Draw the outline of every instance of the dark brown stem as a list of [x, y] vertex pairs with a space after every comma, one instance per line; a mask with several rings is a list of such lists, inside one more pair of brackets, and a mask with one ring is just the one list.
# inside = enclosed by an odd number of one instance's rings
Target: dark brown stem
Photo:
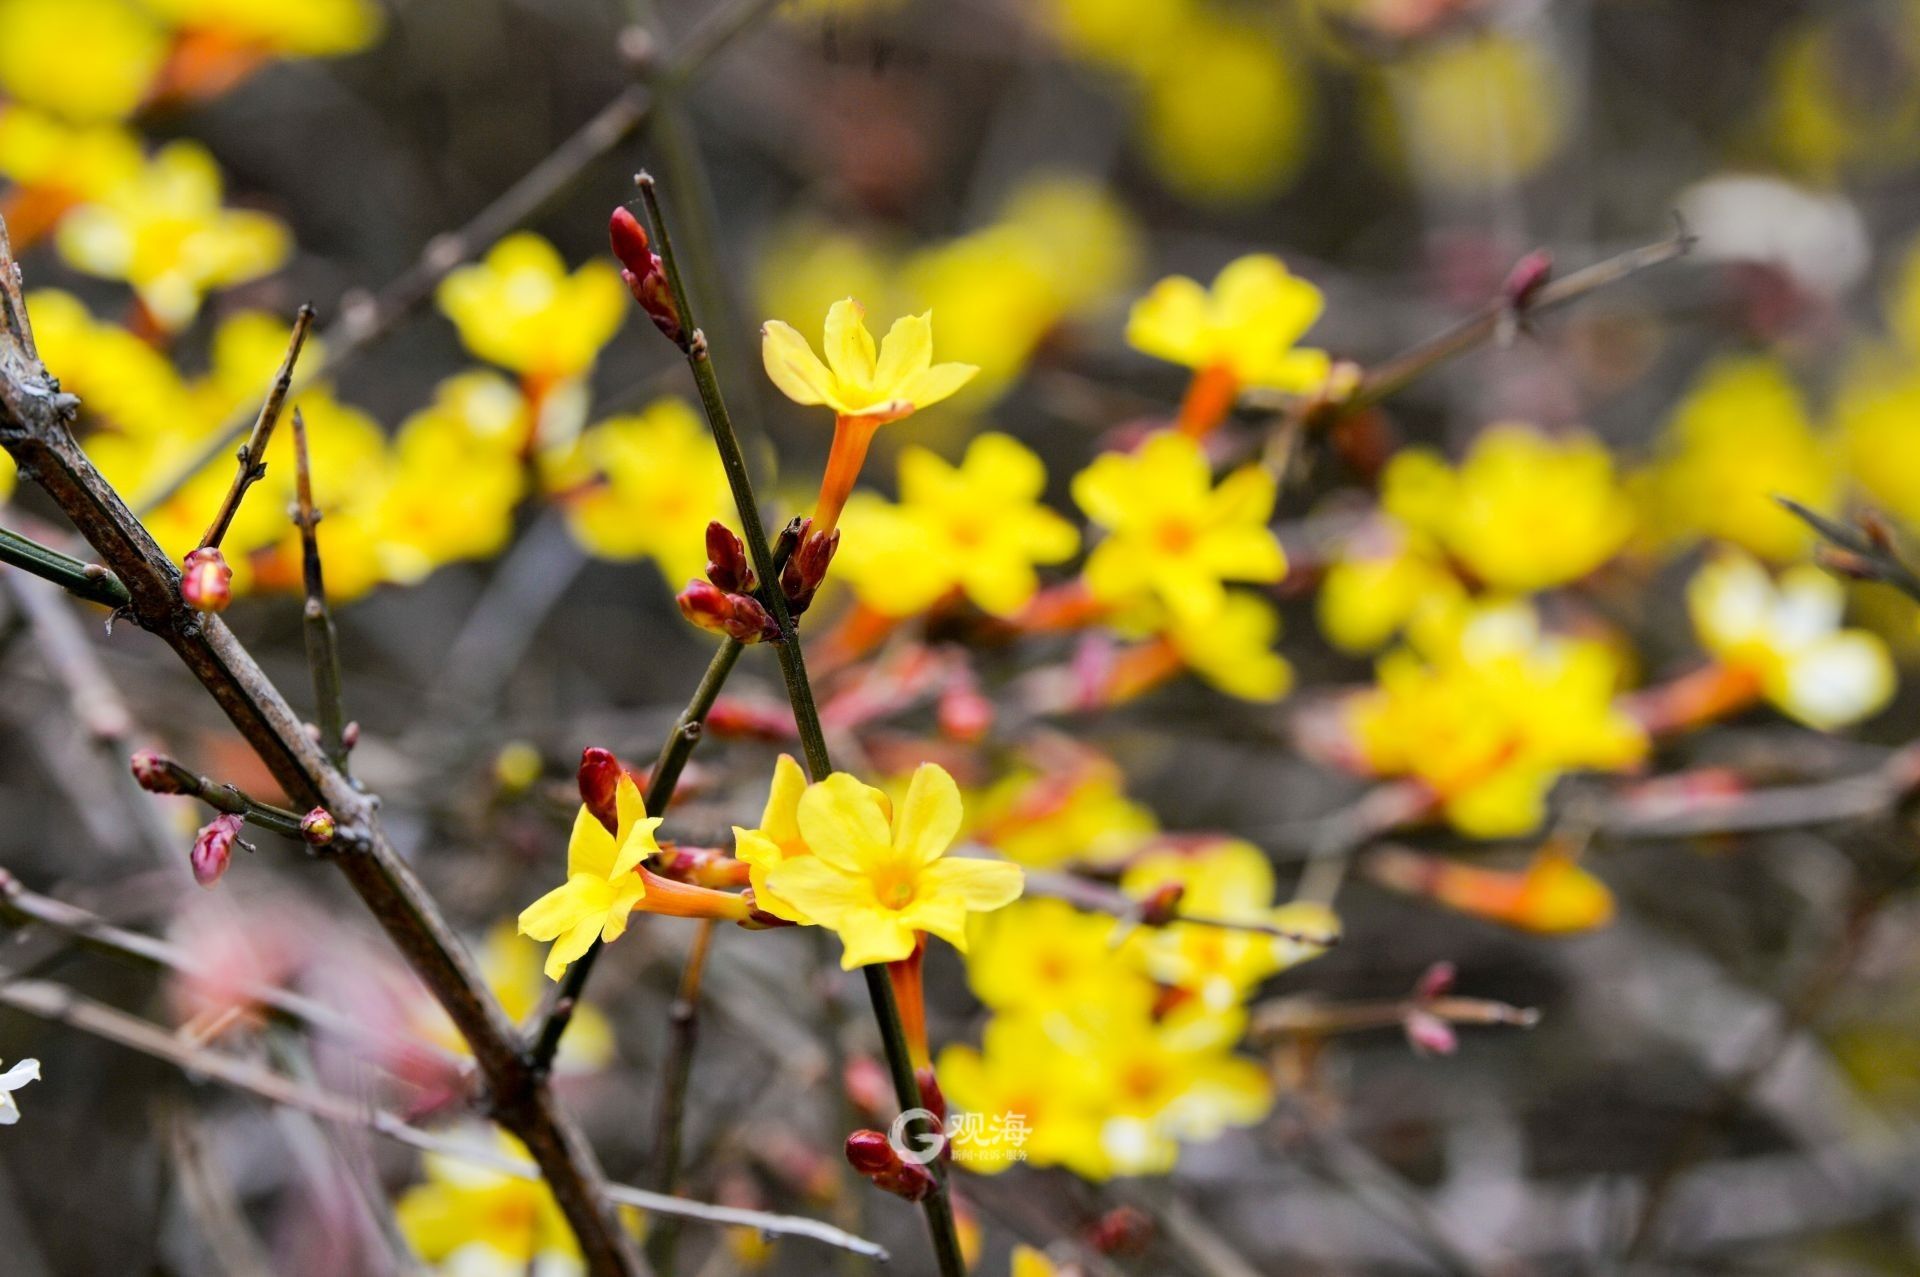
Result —
[[153, 792], [193, 797], [218, 811], [241, 816], [249, 823], [295, 839], [302, 837], [302, 818], [300, 814], [255, 799], [233, 786], [196, 773], [170, 758], [148, 754], [136, 762], [136, 768], [149, 768], [165, 777], [160, 781], [142, 780], [143, 786]]
[[179, 570], [74, 441], [70, 427], [79, 401], [59, 391], [34, 351], [17, 269], [0, 223], [0, 446], [12, 455], [22, 475], [37, 482], [129, 589], [132, 620], [165, 641], [221, 707], [297, 808], [326, 807], [346, 837], [335, 863], [467, 1040], [485, 1080], [494, 1117], [527, 1145], [575, 1233], [590, 1273], [623, 1277], [648, 1271], [604, 1193], [604, 1177], [580, 1129], [560, 1110], [521, 1050], [520, 1038], [457, 936], [375, 821], [375, 803], [337, 769], [263, 671], [220, 619], [188, 609], [179, 597]]
[[326, 598], [323, 570], [316, 530], [322, 516], [313, 502], [308, 446], [303, 416], [297, 407], [292, 420], [296, 465], [297, 502], [293, 517], [301, 535], [303, 574], [306, 596], [303, 612], [305, 646], [315, 694], [316, 714], [323, 748], [338, 770], [347, 771], [348, 753], [341, 670], [338, 654], [337, 633]]
[[[699, 926], [683, 969], [677, 994], [670, 1009], [670, 1040], [662, 1081], [656, 1125], [657, 1152], [652, 1187], [663, 1194], [673, 1194], [681, 1162], [686, 1097], [698, 1035], [698, 1013], [702, 982], [716, 924], [708, 919]], [[662, 1274], [672, 1275], [679, 1232], [674, 1221], [664, 1220], [648, 1237], [648, 1258]]]
[[310, 304], [303, 304], [297, 312], [286, 352], [255, 419], [249, 436], [238, 450], [236, 474], [212, 522], [199, 544], [206, 548], [218, 548], [249, 489], [266, 474], [265, 452], [291, 389], [295, 367], [316, 313]]

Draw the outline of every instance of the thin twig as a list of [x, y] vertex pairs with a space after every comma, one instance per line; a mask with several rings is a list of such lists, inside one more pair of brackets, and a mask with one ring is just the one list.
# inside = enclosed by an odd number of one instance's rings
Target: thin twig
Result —
[[[764, 601], [779, 630], [777, 650], [810, 778], [817, 782], [831, 774], [831, 760], [790, 610], [779, 584], [780, 572], [765, 532], [743, 452], [714, 371], [706, 338], [696, 323], [652, 177], [642, 172], [636, 178], [681, 321], [688, 335], [684, 349], [738, 510], [744, 538], [763, 588]], [[896, 1095], [903, 1110], [922, 1109], [922, 1095], [891, 983], [882, 964], [869, 964], [862, 968]], [[965, 1268], [944, 1167], [933, 1163], [937, 1187], [921, 1201], [942, 1277], [964, 1277]]]
[[99, 952], [191, 978], [218, 978], [239, 998], [255, 1004], [274, 1017], [295, 1026], [307, 1028], [372, 1050], [377, 1056], [403, 1056], [461, 1075], [471, 1071], [473, 1061], [441, 1046], [411, 1037], [398, 1037], [373, 1031], [361, 1020], [306, 996], [225, 971], [214, 971], [185, 950], [159, 938], [124, 929], [83, 908], [30, 891], [10, 874], [0, 869], [0, 919], [14, 926], [41, 926], [70, 937]]
[[1293, 942], [1329, 948], [1339, 943], [1339, 934], [1301, 931], [1258, 919], [1237, 919], [1176, 911], [1166, 919], [1147, 922], [1143, 915], [1143, 902], [1098, 882], [1072, 874], [1028, 869], [1024, 895], [1061, 900], [1083, 911], [1110, 915], [1127, 923], [1160, 926], [1178, 923], [1265, 935]]
[[[539, 1182], [543, 1173], [534, 1163], [423, 1130], [392, 1114], [347, 1097], [303, 1084], [258, 1064], [184, 1041], [160, 1026], [86, 998], [56, 983], [30, 980], [0, 982], [0, 1003], [35, 1017], [69, 1026], [174, 1065], [179, 1069], [327, 1121], [365, 1129], [421, 1151], [451, 1157], [515, 1178]], [[652, 1212], [720, 1225], [749, 1227], [771, 1235], [805, 1237], [880, 1260], [889, 1258], [883, 1247], [816, 1220], [702, 1203], [622, 1185], [607, 1185], [605, 1191], [612, 1200]]]
[[1831, 544], [1820, 557], [1824, 567], [1855, 579], [1875, 581], [1889, 585], [1916, 601], [1920, 601], [1920, 577], [1899, 554], [1894, 543], [1892, 529], [1877, 516], [1865, 516], [1856, 527], [1822, 516], [1799, 502], [1784, 496], [1775, 496], [1778, 503], [1808, 524]]
[[77, 597], [115, 609], [127, 607], [133, 601], [126, 587], [113, 572], [98, 564], [89, 563], [71, 557], [10, 530], [0, 529], [0, 561], [57, 584]]
[[[657, 1146], [652, 1188], [661, 1193], [673, 1194], [680, 1167], [687, 1091], [698, 1035], [698, 1014], [702, 981], [716, 925], [711, 919], [701, 922], [682, 970], [679, 988], [670, 1009], [670, 1036], [655, 1126]], [[648, 1237], [648, 1258], [662, 1274], [672, 1275], [679, 1231], [673, 1221], [664, 1221]]]
[[235, 476], [212, 522], [199, 544], [205, 548], [217, 548], [231, 525], [249, 488], [266, 475], [265, 453], [291, 388], [296, 365], [316, 313], [310, 304], [303, 304], [296, 313], [286, 352], [255, 419], [249, 436], [238, 450]]
[[325, 807], [345, 837], [332, 859], [466, 1039], [487, 1085], [493, 1116], [524, 1143], [540, 1165], [594, 1277], [632, 1277], [648, 1269], [604, 1192], [604, 1178], [583, 1132], [560, 1108], [524, 1055], [519, 1037], [464, 946], [375, 820], [376, 804], [333, 765], [276, 687], [219, 617], [195, 613], [180, 599], [180, 571], [74, 440], [70, 427], [79, 401], [59, 391], [34, 350], [19, 272], [0, 221], [0, 442], [24, 474], [36, 481], [126, 586], [132, 598], [126, 610], [135, 623], [164, 640], [209, 692], [297, 807]]
[[1424, 1012], [1455, 1025], [1534, 1027], [1541, 1017], [1538, 1010], [1485, 999], [1456, 996], [1399, 999], [1332, 1004], [1311, 996], [1274, 999], [1252, 1007], [1247, 1035], [1252, 1042], [1307, 1035], [1323, 1035], [1403, 1026], [1411, 1013]]
[[[632, 84], [613, 97], [582, 126], [458, 229], [429, 239], [414, 263], [371, 297], [342, 307], [340, 317], [319, 335], [326, 354], [296, 379], [296, 388], [342, 371], [430, 297], [443, 279], [540, 211], [573, 184], [593, 163], [639, 131], [649, 120], [658, 96], [683, 89], [736, 37], [749, 30], [778, 0], [737, 0], [692, 32], [651, 86]], [[138, 500], [137, 511], [148, 515], [178, 496], [195, 475], [221, 456], [247, 429], [247, 418], [241, 415], [226, 422], [200, 453]]]
[[195, 798], [218, 811], [241, 816], [250, 824], [296, 839], [302, 838], [302, 815], [255, 799], [234, 786], [194, 772], [168, 757], [149, 753], [137, 761], [136, 766], [164, 774], [164, 780], [145, 782], [153, 791]]
[[322, 517], [313, 501], [309, 453], [303, 415], [296, 406], [291, 420], [295, 452], [297, 504], [292, 516], [300, 532], [306, 598], [303, 610], [305, 646], [315, 694], [316, 713], [322, 748], [340, 771], [347, 771], [346, 721], [336, 630], [327, 601], [316, 528]]

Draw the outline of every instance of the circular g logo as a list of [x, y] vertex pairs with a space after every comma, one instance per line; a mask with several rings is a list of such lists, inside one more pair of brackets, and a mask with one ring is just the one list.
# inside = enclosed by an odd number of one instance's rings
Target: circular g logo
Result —
[[[888, 1136], [889, 1145], [903, 1162], [924, 1166], [939, 1156], [947, 1141], [936, 1114], [924, 1108], [913, 1108], [904, 1111], [895, 1118], [889, 1129]], [[931, 1130], [913, 1131], [913, 1123], [924, 1120]]]

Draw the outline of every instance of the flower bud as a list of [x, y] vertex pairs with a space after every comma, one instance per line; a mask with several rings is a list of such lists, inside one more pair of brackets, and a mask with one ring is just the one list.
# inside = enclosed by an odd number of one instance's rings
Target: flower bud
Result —
[[920, 1090], [922, 1106], [935, 1115], [935, 1119], [944, 1127], [948, 1114], [947, 1104], [933, 1068], [929, 1066], [922, 1066], [915, 1069], [916, 1081]]
[[337, 823], [328, 811], [320, 807], [315, 807], [302, 818], [300, 828], [302, 837], [308, 845], [317, 847], [326, 846], [332, 843], [337, 833]]
[[797, 733], [790, 708], [784, 701], [764, 706], [742, 698], [723, 695], [715, 700], [705, 719], [705, 730], [716, 737], [780, 742], [793, 739]]
[[617, 787], [624, 770], [618, 759], [611, 751], [598, 747], [587, 747], [583, 752], [578, 772], [578, 785], [583, 803], [610, 833], [618, 832]]
[[1135, 1207], [1122, 1205], [1107, 1212], [1086, 1229], [1086, 1240], [1093, 1250], [1105, 1255], [1133, 1255], [1143, 1253], [1153, 1240], [1154, 1226], [1152, 1218]]
[[130, 761], [131, 771], [137, 782], [144, 790], [157, 794], [183, 794], [195, 792], [194, 779], [186, 770], [169, 758], [149, 750], [140, 750], [133, 754]]
[[610, 220], [609, 233], [613, 254], [622, 264], [621, 276], [630, 293], [660, 331], [677, 345], [686, 346], [684, 328], [660, 257], [651, 251], [647, 234], [631, 211], [623, 206], [615, 209]]
[[1140, 921], [1143, 925], [1151, 927], [1163, 927], [1174, 921], [1185, 890], [1184, 883], [1170, 882], [1159, 886], [1141, 901], [1139, 908]]
[[995, 719], [995, 711], [991, 701], [972, 686], [951, 686], [944, 691], [937, 702], [936, 717], [941, 732], [950, 739], [967, 744], [976, 743], [985, 737]]
[[203, 613], [218, 613], [230, 604], [232, 572], [218, 547], [202, 547], [187, 554], [184, 559], [181, 592], [183, 600], [191, 607]]
[[757, 583], [743, 541], [721, 522], [716, 520], [709, 523], [706, 533], [706, 546], [708, 558], [706, 573], [709, 581], [718, 588], [729, 593], [751, 592]]
[[682, 613], [692, 623], [704, 629], [729, 636], [743, 644], [764, 640], [777, 640], [779, 632], [771, 616], [757, 600], [748, 595], [729, 593], [706, 581], [695, 580], [676, 598]]
[[230, 861], [233, 847], [243, 826], [243, 818], [236, 814], [224, 813], [217, 816], [198, 832], [190, 853], [190, 864], [194, 875], [200, 885], [209, 887], [215, 884], [226, 870]]
[[792, 545], [781, 573], [781, 588], [788, 601], [790, 613], [796, 616], [805, 612], [823, 581], [840, 542], [839, 530], [820, 535], [811, 531], [811, 519], [799, 518], [782, 531], [782, 541]]
[[1442, 996], [1452, 989], [1456, 978], [1456, 969], [1453, 963], [1442, 961], [1431, 964], [1421, 975], [1414, 986], [1414, 996], [1418, 1001], [1426, 1002]]
[[1552, 272], [1552, 256], [1547, 250], [1539, 249], [1528, 253], [1517, 262], [1506, 277], [1501, 289], [1502, 300], [1508, 307], [1516, 310], [1525, 308], [1550, 279]]
[[846, 1155], [850, 1164], [878, 1187], [912, 1202], [922, 1201], [937, 1188], [937, 1182], [925, 1166], [904, 1162], [883, 1133], [876, 1130], [858, 1130], [849, 1135], [846, 1144]]
[[1454, 1028], [1441, 1017], [1425, 1010], [1413, 1010], [1406, 1015], [1403, 1022], [1405, 1034], [1414, 1051], [1421, 1055], [1451, 1055], [1456, 1051], [1458, 1043]]

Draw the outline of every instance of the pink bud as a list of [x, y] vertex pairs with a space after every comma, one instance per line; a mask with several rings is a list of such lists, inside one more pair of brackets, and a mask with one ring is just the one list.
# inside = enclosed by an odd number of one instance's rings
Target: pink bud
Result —
[[583, 751], [578, 773], [578, 786], [584, 805], [610, 833], [618, 833], [617, 788], [625, 769], [612, 752], [601, 747], [587, 747]]
[[1424, 1010], [1415, 1010], [1408, 1013], [1404, 1021], [1404, 1029], [1410, 1045], [1418, 1053], [1424, 1055], [1452, 1055], [1457, 1048], [1457, 1037], [1451, 1025], [1440, 1017]]
[[678, 345], [685, 346], [684, 328], [660, 257], [651, 250], [646, 231], [630, 210], [623, 206], [615, 209], [610, 220], [609, 233], [613, 254], [622, 264], [621, 276], [630, 293], [660, 331]]
[[1086, 1230], [1086, 1240], [1093, 1249], [1102, 1255], [1134, 1255], [1144, 1252], [1153, 1239], [1155, 1228], [1152, 1218], [1140, 1210], [1129, 1205], [1123, 1205], [1106, 1212]]
[[609, 236], [612, 253], [627, 270], [640, 273], [648, 269], [653, 258], [648, 235], [639, 221], [627, 207], [621, 205], [612, 212], [609, 227]]
[[217, 816], [198, 832], [190, 853], [190, 864], [196, 879], [202, 886], [213, 886], [226, 871], [231, 858], [232, 850], [244, 822], [238, 814], [224, 813]]
[[333, 841], [337, 833], [337, 823], [328, 811], [323, 808], [315, 807], [302, 818], [300, 826], [302, 838], [311, 846], [327, 846]]
[[682, 614], [692, 623], [710, 631], [727, 635], [742, 643], [778, 639], [778, 630], [771, 616], [759, 602], [749, 595], [725, 592], [707, 581], [696, 580], [689, 583], [677, 598]]
[[1454, 963], [1444, 961], [1431, 964], [1419, 977], [1414, 987], [1414, 997], [1421, 1001], [1430, 1001], [1447, 993], [1454, 985], [1457, 973]]
[[182, 597], [189, 606], [203, 613], [216, 613], [224, 610], [231, 601], [231, 570], [218, 547], [202, 547], [187, 554], [183, 560]]
[[848, 1137], [845, 1149], [849, 1163], [878, 1187], [912, 1202], [924, 1200], [938, 1186], [932, 1174], [924, 1165], [903, 1161], [886, 1136], [877, 1130], [858, 1130]]
[[862, 1129], [850, 1133], [845, 1144], [845, 1154], [850, 1165], [862, 1175], [871, 1175], [884, 1172], [897, 1162], [898, 1158], [889, 1145], [885, 1135], [878, 1130]]
[[191, 792], [190, 778], [181, 767], [170, 759], [151, 750], [139, 750], [131, 756], [130, 763], [132, 774], [143, 789], [156, 794], [181, 794]]
[[1552, 256], [1547, 250], [1539, 249], [1528, 253], [1519, 260], [1511, 270], [1502, 285], [1501, 294], [1505, 304], [1514, 309], [1521, 309], [1530, 303], [1541, 288], [1545, 286], [1552, 274]]
[[939, 699], [936, 712], [937, 721], [942, 733], [954, 740], [964, 743], [976, 743], [984, 737], [994, 721], [995, 711], [992, 702], [972, 687], [948, 688]]

